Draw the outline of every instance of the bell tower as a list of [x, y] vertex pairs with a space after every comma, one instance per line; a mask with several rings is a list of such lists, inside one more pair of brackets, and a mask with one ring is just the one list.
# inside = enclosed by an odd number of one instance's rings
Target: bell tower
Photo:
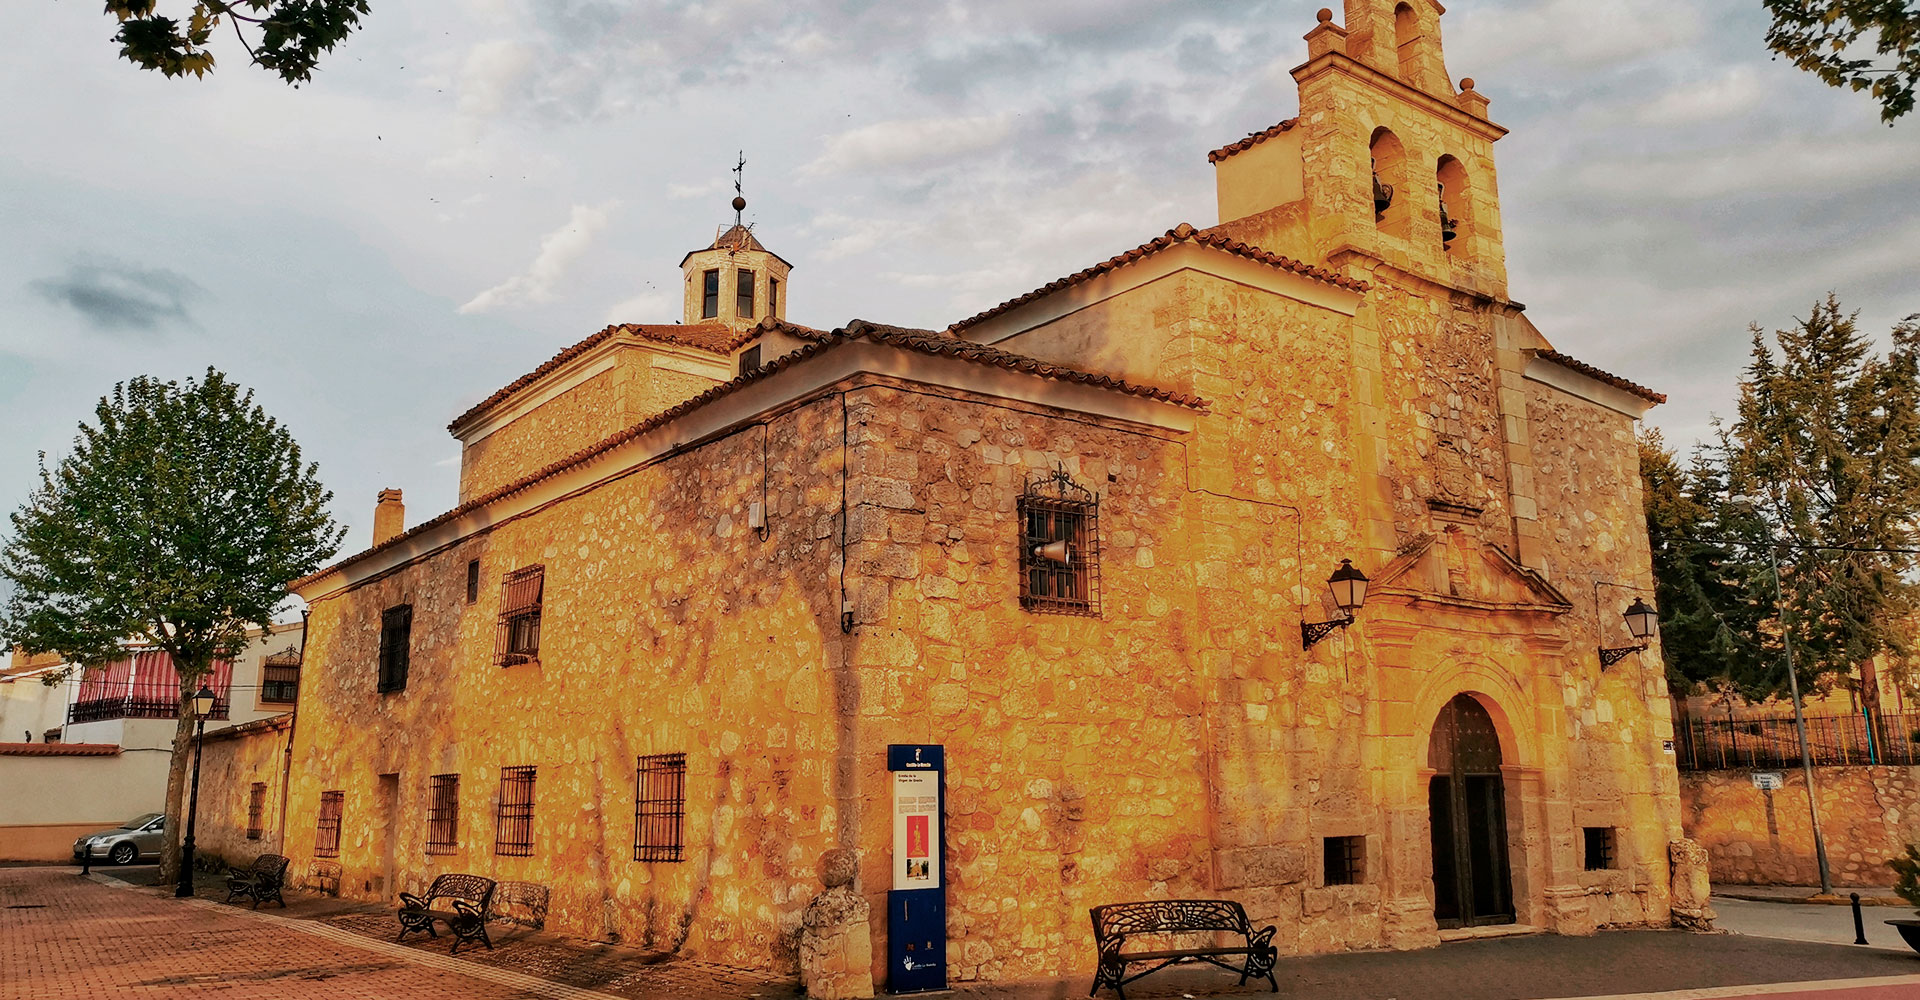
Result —
[[734, 169], [736, 194], [731, 203], [736, 218], [730, 226], [722, 225], [710, 247], [687, 253], [681, 264], [684, 276], [683, 324], [720, 324], [743, 331], [767, 317], [785, 318], [787, 283], [792, 265], [764, 247], [744, 221], [745, 200], [741, 180], [745, 161], [743, 154]]
[[1292, 71], [1299, 90], [1300, 117], [1214, 152], [1222, 221], [1244, 238], [1276, 251], [1364, 271], [1383, 265], [1460, 290], [1498, 298], [1506, 297], [1506, 273], [1492, 145], [1507, 131], [1487, 118], [1488, 100], [1465, 78], [1457, 89], [1449, 82], [1441, 39], [1442, 6], [1435, 0], [1344, 0], [1345, 25], [1335, 23], [1332, 9], [1319, 10], [1317, 25], [1307, 34], [1308, 60]]

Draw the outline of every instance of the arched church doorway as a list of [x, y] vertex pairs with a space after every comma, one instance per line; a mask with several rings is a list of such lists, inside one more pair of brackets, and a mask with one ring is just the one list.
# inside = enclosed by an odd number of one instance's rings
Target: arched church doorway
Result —
[[1429, 792], [1436, 921], [1442, 929], [1515, 922], [1510, 876], [1500, 743], [1490, 714], [1472, 695], [1460, 694], [1441, 710], [1429, 743], [1429, 766], [1433, 772]]

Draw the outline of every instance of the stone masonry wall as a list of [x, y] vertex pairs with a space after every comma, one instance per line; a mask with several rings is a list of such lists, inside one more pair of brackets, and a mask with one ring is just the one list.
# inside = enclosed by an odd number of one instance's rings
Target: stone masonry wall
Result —
[[[1820, 885], [1803, 771], [1786, 768], [1783, 787], [1772, 792], [1755, 788], [1748, 770], [1686, 772], [1679, 778], [1687, 835], [1709, 851], [1713, 882], [1750, 885]], [[1904, 855], [1906, 845], [1920, 842], [1920, 768], [1884, 766], [1818, 767], [1815, 773], [1821, 820], [1833, 883], [1841, 887], [1891, 886], [1895, 877], [1885, 860]]]
[[[245, 866], [261, 853], [280, 853], [279, 827], [283, 802], [283, 776], [290, 733], [285, 725], [258, 728], [240, 737], [208, 740], [202, 747], [202, 786], [196, 829], [196, 850], [201, 857], [217, 856], [230, 865]], [[264, 783], [266, 793], [261, 816], [261, 835], [256, 838], [248, 837], [248, 814], [252, 784]]]

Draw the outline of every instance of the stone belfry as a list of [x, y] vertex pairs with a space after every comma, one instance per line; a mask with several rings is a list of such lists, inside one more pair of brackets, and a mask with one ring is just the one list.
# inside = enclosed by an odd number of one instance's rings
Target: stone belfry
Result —
[[736, 216], [731, 226], [722, 226], [710, 247], [689, 252], [680, 264], [685, 275], [683, 315], [684, 324], [721, 324], [737, 329], [749, 328], [765, 317], [783, 318], [786, 314], [787, 281], [792, 265], [761, 245], [742, 217], [747, 204], [743, 195], [741, 177], [745, 163], [743, 155], [734, 169], [736, 194], [731, 204]]
[[1328, 8], [1320, 10], [1316, 27], [1306, 34], [1308, 61], [1291, 71], [1299, 87], [1299, 116], [1215, 153], [1222, 222], [1269, 249], [1365, 270], [1381, 265], [1467, 292], [1504, 300], [1507, 282], [1492, 145], [1507, 132], [1487, 118], [1488, 101], [1464, 78], [1456, 90], [1447, 76], [1439, 26], [1444, 8], [1434, 0], [1346, 0], [1343, 26]]

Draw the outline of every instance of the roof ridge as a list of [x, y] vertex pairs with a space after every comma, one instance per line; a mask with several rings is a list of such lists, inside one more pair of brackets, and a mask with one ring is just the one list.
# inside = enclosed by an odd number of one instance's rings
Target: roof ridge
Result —
[[1309, 264], [1230, 237], [1216, 227], [1203, 230], [1183, 222], [1173, 228], [1137, 247], [999, 304], [951, 325], [949, 331], [961, 330], [1056, 292], [1107, 273], [1183, 242], [1194, 242], [1363, 294], [1372, 287], [1366, 281], [1347, 277], [1329, 269]]
[[1245, 137], [1235, 142], [1209, 152], [1208, 161], [1216, 163], [1276, 136], [1292, 130], [1298, 124], [1299, 118], [1295, 117], [1280, 122], [1263, 130], [1250, 133]]

